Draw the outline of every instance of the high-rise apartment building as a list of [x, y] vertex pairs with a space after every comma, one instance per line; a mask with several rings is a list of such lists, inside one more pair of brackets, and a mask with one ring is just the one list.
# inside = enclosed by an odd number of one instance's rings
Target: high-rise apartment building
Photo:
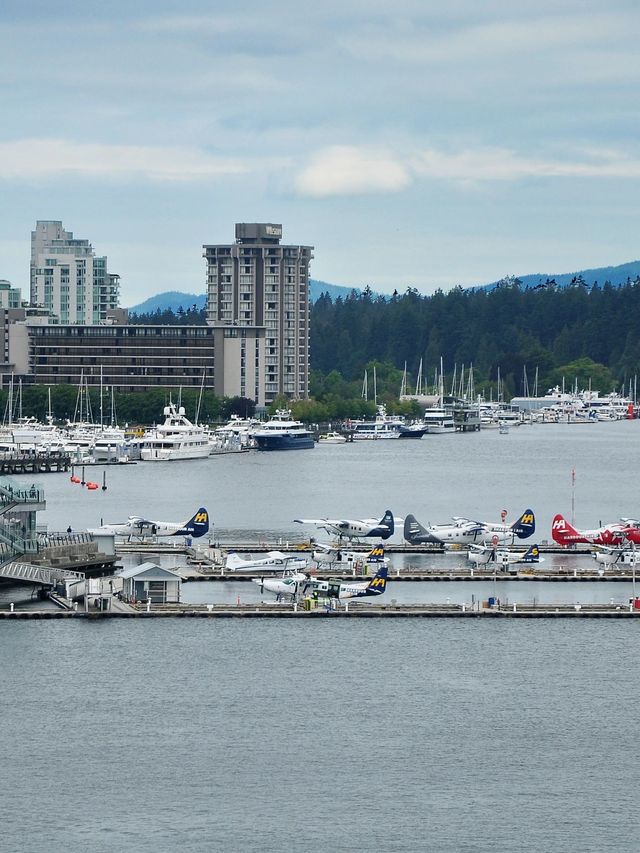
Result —
[[31, 304], [43, 307], [57, 317], [61, 324], [97, 324], [107, 320], [107, 312], [118, 307], [119, 291], [119, 277], [107, 271], [107, 257], [97, 257], [88, 240], [75, 239], [72, 232], [65, 231], [61, 221], [37, 221], [35, 230], [31, 236], [31, 267], [30, 272]]
[[309, 369], [309, 270], [313, 246], [281, 245], [282, 225], [269, 223], [240, 223], [235, 226], [236, 243], [230, 244], [204, 245], [204, 251], [207, 267], [207, 322], [216, 328], [216, 382], [224, 376], [226, 385], [238, 387], [241, 394], [256, 400], [259, 406], [270, 403], [280, 394], [295, 400], [308, 397]]

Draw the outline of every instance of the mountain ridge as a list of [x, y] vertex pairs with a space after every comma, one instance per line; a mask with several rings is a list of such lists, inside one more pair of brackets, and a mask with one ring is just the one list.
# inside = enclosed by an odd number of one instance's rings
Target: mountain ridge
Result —
[[[524, 287], [534, 287], [549, 280], [554, 281], [558, 287], [568, 286], [574, 279], [581, 277], [587, 285], [592, 286], [596, 282], [601, 285], [608, 281], [614, 286], [621, 286], [628, 280], [633, 280], [640, 275], [640, 259], [617, 265], [579, 270], [574, 272], [549, 274], [539, 273], [508, 277], [518, 279]], [[177, 291], [168, 291], [151, 297], [128, 309], [131, 313], [140, 314], [167, 310], [178, 311], [180, 307], [186, 310], [195, 306], [198, 311], [206, 306], [206, 294], [194, 294]], [[310, 279], [310, 299], [313, 304], [323, 293], [328, 293], [333, 300], [339, 297], [345, 298], [353, 291], [360, 293], [362, 289], [333, 284], [320, 280]], [[499, 285], [500, 280], [491, 283], [473, 286], [467, 289], [492, 289]]]

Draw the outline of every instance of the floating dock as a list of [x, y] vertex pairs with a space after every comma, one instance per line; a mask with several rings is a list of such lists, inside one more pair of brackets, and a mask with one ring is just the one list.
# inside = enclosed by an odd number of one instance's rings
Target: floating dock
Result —
[[255, 605], [153, 605], [149, 611], [144, 607], [137, 609], [103, 611], [61, 610], [0, 612], [0, 620], [49, 619], [106, 619], [121, 618], [144, 619], [171, 618], [241, 618], [245, 619], [262, 618], [292, 619], [381, 618], [457, 618], [489, 621], [493, 620], [526, 618], [565, 619], [640, 619], [640, 610], [629, 606], [605, 604], [587, 605], [524, 605], [515, 604], [498, 607], [474, 609], [465, 605], [420, 604], [368, 605], [342, 602], [338, 608], [319, 606], [310, 610], [290, 604], [262, 604]]

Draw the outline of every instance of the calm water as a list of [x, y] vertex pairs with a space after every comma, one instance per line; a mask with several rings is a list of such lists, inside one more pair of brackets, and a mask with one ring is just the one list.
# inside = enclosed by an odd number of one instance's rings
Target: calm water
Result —
[[2, 849], [8, 851], [315, 851], [638, 851], [637, 780], [638, 635], [636, 624], [588, 622], [464, 622], [420, 620], [298, 623], [168, 620], [149, 622], [0, 623], [2, 658], [0, 799], [3, 805]]
[[[361, 442], [339, 446], [319, 446], [309, 451], [228, 455], [178, 463], [146, 463], [108, 469], [106, 491], [89, 492], [70, 483], [68, 475], [49, 474], [36, 479], [46, 490], [48, 508], [41, 518], [53, 529], [80, 529], [98, 525], [101, 519], [115, 522], [135, 514], [163, 520], [188, 519], [199, 505], [208, 507], [219, 536], [237, 538], [239, 534], [257, 539], [276, 536], [306, 539], [317, 531], [292, 523], [298, 517], [380, 517], [388, 506], [398, 517], [411, 513], [422, 521], [446, 522], [453, 514], [498, 521], [501, 509], [508, 509], [508, 520], [514, 521], [526, 507], [533, 507], [537, 518], [536, 539], [550, 538], [551, 519], [559, 511], [571, 518], [571, 469], [576, 468], [575, 523], [587, 528], [625, 516], [640, 516], [636, 477], [640, 467], [640, 420], [588, 425], [543, 425], [514, 429], [506, 436], [495, 430], [463, 435], [426, 436], [420, 441]], [[102, 482], [101, 468], [90, 468], [85, 473]]]
[[[3, 806], [0, 846], [3, 851], [356, 851], [638, 851], [635, 716], [640, 692], [635, 677], [639, 643], [636, 623], [530, 621], [368, 620], [289, 623], [179, 620], [0, 623], [1, 649], [0, 801]], [[552, 426], [458, 436], [431, 436], [419, 442], [375, 442], [286, 454], [246, 454], [193, 462], [108, 469], [108, 492], [87, 493], [59, 474], [40, 478], [49, 506], [42, 519], [53, 529], [81, 528], [140, 514], [163, 520], [187, 519], [200, 504], [209, 507], [219, 536], [252, 539], [311, 535], [291, 522], [296, 516], [380, 516], [386, 508], [436, 523], [458, 514], [497, 520], [503, 507], [514, 520], [527, 505], [536, 510], [539, 541], [548, 537], [555, 512], [571, 513], [571, 468], [576, 467], [575, 515], [583, 527], [640, 513], [637, 496], [640, 422], [573, 427]], [[626, 584], [526, 584], [498, 583], [498, 596], [512, 600], [624, 601], [630, 594]], [[192, 584], [184, 585], [186, 600], [212, 601], [260, 595], [251, 584]], [[489, 584], [425, 584], [427, 601], [465, 601], [495, 593]], [[400, 600], [415, 593], [417, 584], [392, 584], [387, 596]]]

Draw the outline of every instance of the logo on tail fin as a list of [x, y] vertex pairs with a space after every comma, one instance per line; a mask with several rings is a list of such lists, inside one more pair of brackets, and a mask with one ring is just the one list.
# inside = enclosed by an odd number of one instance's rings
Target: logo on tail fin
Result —
[[380, 545], [373, 548], [368, 555], [366, 560], [367, 564], [384, 562], [384, 546]]
[[512, 532], [520, 539], [528, 538], [530, 536], [535, 532], [535, 517], [532, 509], [526, 509], [520, 517], [511, 527]]
[[191, 519], [179, 530], [173, 535], [191, 536], [195, 538], [203, 537], [209, 530], [209, 517], [208, 512], [205, 507], [200, 507]]
[[366, 589], [364, 594], [371, 595], [376, 595], [381, 594], [386, 591], [387, 577], [387, 567], [383, 565], [372, 579]]
[[533, 544], [524, 555], [521, 562], [528, 563], [540, 562], [540, 554], [538, 544]]
[[554, 518], [552, 524], [552, 537], [555, 542], [562, 545], [572, 544], [578, 541], [586, 541], [571, 524], [570, 525], [561, 514], [557, 514]]

